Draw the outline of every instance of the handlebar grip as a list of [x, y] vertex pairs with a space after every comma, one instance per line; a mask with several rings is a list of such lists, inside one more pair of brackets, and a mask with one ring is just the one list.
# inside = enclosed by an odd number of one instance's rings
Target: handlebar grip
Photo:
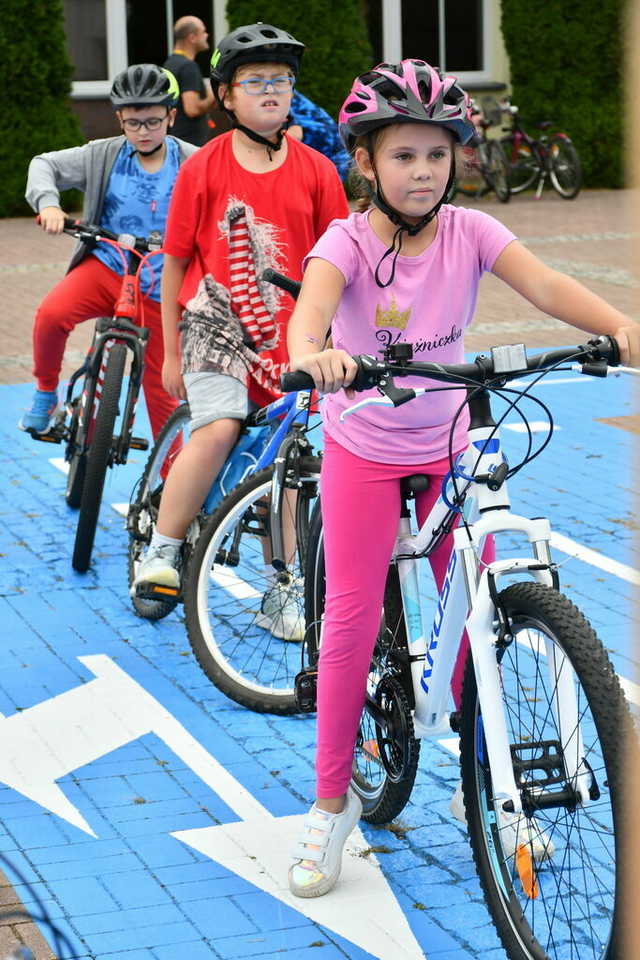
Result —
[[80, 221], [76, 219], [65, 217], [64, 220], [64, 229], [75, 229], [80, 225]]
[[306, 389], [310, 389], [315, 387], [315, 382], [309, 374], [303, 371], [295, 371], [283, 374], [281, 378], [281, 388], [284, 393], [288, 393]]
[[261, 280], [274, 284], [287, 292], [295, 299], [297, 299], [301, 288], [301, 283], [290, 278], [270, 268], [266, 268], [261, 275]]

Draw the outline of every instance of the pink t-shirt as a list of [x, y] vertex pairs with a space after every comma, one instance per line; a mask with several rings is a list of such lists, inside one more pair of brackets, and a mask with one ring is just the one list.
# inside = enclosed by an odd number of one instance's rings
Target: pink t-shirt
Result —
[[[306, 257], [305, 266], [312, 257], [320, 257], [338, 267], [347, 283], [331, 328], [333, 345], [350, 353], [379, 356], [388, 345], [399, 342], [412, 342], [415, 360], [464, 363], [463, 332], [473, 318], [481, 273], [491, 270], [499, 254], [515, 238], [513, 233], [492, 217], [480, 211], [445, 205], [439, 210], [437, 237], [419, 257], [398, 256], [393, 284], [383, 290], [376, 285], [374, 277], [376, 267], [387, 247], [368, 224], [368, 212], [351, 214], [346, 220], [334, 220]], [[448, 451], [450, 423], [464, 398], [464, 390], [446, 390], [421, 396], [397, 408], [371, 406], [348, 416], [342, 424], [339, 420], [341, 412], [366, 396], [381, 396], [376, 389], [348, 397], [343, 390], [326, 396], [322, 404], [325, 430], [340, 444], [359, 457], [378, 462], [403, 464], [424, 463], [444, 458]], [[466, 407], [457, 422], [453, 450], [465, 447], [468, 416]], [[447, 385], [415, 377], [397, 378], [397, 386], [439, 387]], [[382, 279], [388, 278], [392, 259], [389, 255], [381, 268]]]

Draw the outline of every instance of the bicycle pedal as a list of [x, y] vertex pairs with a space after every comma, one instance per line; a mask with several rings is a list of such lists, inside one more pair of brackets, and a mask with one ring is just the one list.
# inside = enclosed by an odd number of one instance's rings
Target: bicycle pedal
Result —
[[303, 713], [311, 712], [315, 712], [317, 700], [317, 668], [308, 668], [299, 672], [296, 676], [294, 682], [294, 698], [299, 711]]
[[173, 600], [182, 601], [181, 592], [180, 587], [173, 587], [159, 584], [145, 583], [139, 583], [135, 589], [135, 597], [139, 599], [148, 600]]
[[132, 437], [129, 444], [130, 448], [138, 450], [147, 450], [149, 447], [149, 442], [146, 438], [136, 437]]
[[39, 433], [32, 428], [25, 431], [35, 440], [47, 443], [54, 443], [58, 444], [66, 439], [64, 428], [55, 427], [45, 433]]

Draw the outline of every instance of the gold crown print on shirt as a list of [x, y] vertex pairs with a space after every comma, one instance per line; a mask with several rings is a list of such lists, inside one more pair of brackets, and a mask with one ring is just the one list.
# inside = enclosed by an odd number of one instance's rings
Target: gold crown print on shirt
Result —
[[376, 308], [376, 312], [375, 327], [395, 327], [405, 331], [410, 316], [411, 308], [409, 308], [405, 311], [399, 311], [395, 298], [392, 296], [391, 304], [388, 310], [383, 310], [378, 304]]

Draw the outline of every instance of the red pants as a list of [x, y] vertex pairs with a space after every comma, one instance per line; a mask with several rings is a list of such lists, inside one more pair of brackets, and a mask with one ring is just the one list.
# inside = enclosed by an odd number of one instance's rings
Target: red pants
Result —
[[[76, 325], [91, 318], [111, 315], [120, 291], [122, 279], [94, 256], [88, 256], [53, 288], [42, 301], [36, 313], [33, 332], [34, 373], [39, 390], [56, 391], [67, 338]], [[163, 346], [160, 304], [146, 297], [142, 302], [144, 313], [144, 325], [149, 328], [150, 333], [146, 349], [143, 388], [154, 439], [177, 405], [177, 401], [167, 394], [162, 385]]]

